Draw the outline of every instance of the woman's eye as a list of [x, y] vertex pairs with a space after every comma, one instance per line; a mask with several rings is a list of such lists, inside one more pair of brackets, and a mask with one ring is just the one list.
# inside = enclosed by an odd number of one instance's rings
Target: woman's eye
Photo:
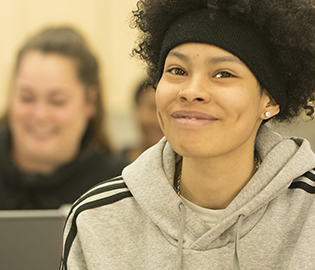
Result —
[[174, 75], [187, 76], [186, 72], [180, 68], [173, 68], [169, 70], [170, 73]]
[[215, 78], [224, 78], [235, 77], [235, 76], [228, 72], [224, 71], [222, 72], [220, 72], [215, 75]]
[[34, 101], [36, 99], [30, 96], [20, 96], [20, 100], [24, 103], [30, 103]]

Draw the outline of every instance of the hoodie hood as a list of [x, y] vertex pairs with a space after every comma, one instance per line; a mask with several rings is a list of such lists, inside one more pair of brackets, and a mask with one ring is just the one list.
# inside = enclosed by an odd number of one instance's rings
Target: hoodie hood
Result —
[[[196, 215], [187, 206], [184, 210], [182, 201], [173, 188], [175, 165], [182, 157], [175, 153], [165, 138], [144, 153], [133, 163], [124, 169], [122, 175], [134, 198], [145, 213], [160, 229], [168, 241], [175, 246], [181, 244], [183, 249], [205, 250], [226, 245], [230, 242], [236, 242], [246, 234], [256, 225], [263, 215], [269, 203], [287, 189], [293, 180], [315, 167], [315, 158], [307, 140], [295, 138], [284, 138], [263, 125], [259, 130], [256, 140], [256, 150], [260, 157], [261, 164], [259, 169], [249, 182], [225, 210], [217, 225], [211, 229]], [[183, 212], [185, 214], [183, 226]], [[178, 241], [182, 236], [182, 243]]]

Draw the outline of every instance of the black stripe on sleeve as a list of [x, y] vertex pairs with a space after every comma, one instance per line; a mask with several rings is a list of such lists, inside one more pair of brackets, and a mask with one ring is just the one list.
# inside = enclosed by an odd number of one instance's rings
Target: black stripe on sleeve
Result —
[[[112, 182], [124, 179], [121, 177], [118, 178], [115, 178], [107, 180], [95, 186], [90, 189], [92, 191], [89, 191], [81, 197], [73, 204], [72, 208], [74, 208], [79, 204], [86, 199], [90, 197], [104, 192], [109, 191], [116, 189], [123, 188], [127, 188], [127, 187], [125, 183], [120, 183], [109, 185], [102, 187], [101, 188], [101, 185]], [[100, 186], [99, 188], [96, 187]]]
[[[60, 269], [63, 270], [67, 270], [67, 261], [70, 251], [72, 245], [77, 234], [77, 228], [76, 221], [79, 214], [86, 210], [91, 209], [110, 204], [114, 203], [129, 197], [133, 197], [130, 191], [126, 191], [111, 196], [90, 202], [84, 204], [77, 209], [76, 210], [73, 217], [71, 227], [66, 239], [64, 249], [63, 256]], [[105, 187], [103, 188], [107, 188], [109, 187]]]
[[303, 176], [315, 182], [315, 175], [312, 173], [308, 171], [307, 173], [306, 171], [306, 173], [301, 176]]
[[315, 194], [315, 187], [312, 186], [304, 182], [300, 181], [297, 181], [290, 184], [289, 189], [295, 189], [297, 188], [302, 189], [307, 192], [311, 194]]
[[[126, 188], [128, 187], [124, 184], [126, 183], [119, 183], [106, 186], [102, 187], [101, 186], [101, 185], [112, 182], [120, 180], [124, 180], [123, 179], [122, 177], [116, 177], [102, 182], [98, 184], [90, 189], [92, 191], [89, 191], [80, 197], [72, 206], [69, 212], [66, 220], [65, 223], [67, 223], [67, 221], [74, 208], [83, 201], [88, 198], [101, 193], [108, 191], [114, 190], [115, 189]], [[100, 186], [99, 188], [96, 187]]]

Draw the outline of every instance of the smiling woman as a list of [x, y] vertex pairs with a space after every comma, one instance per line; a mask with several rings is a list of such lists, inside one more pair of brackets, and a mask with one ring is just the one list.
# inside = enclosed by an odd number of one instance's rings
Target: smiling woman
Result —
[[101, 101], [101, 87], [98, 76], [98, 64], [96, 59], [90, 51], [81, 36], [74, 29], [66, 27], [58, 27], [43, 30], [28, 40], [22, 47], [19, 52], [12, 80], [8, 112], [2, 120], [0, 139], [1, 150], [0, 157], [0, 209], [25, 209], [58, 208], [64, 204], [71, 204], [89, 188], [101, 181], [101, 177], [109, 178], [119, 175], [122, 168], [128, 163], [122, 158], [117, 157], [111, 152], [111, 148], [103, 128], [103, 119], [104, 113]]
[[[214, 167], [219, 166], [219, 157], [223, 157], [220, 162], [226, 163], [230, 159], [238, 168], [244, 161], [239, 160], [240, 153], [252, 151], [257, 131], [265, 118], [264, 113], [268, 109], [272, 116], [276, 115], [279, 111], [279, 107], [265, 90], [261, 93], [257, 79], [244, 63], [230, 53], [212, 45], [197, 43], [186, 43], [172, 49], [166, 59], [163, 73], [158, 85], [156, 93], [158, 113], [162, 129], [169, 142], [177, 153], [183, 156], [199, 158], [216, 158], [208, 164], [218, 163]], [[253, 170], [249, 169], [249, 177]]]
[[284, 138], [264, 125], [269, 120], [289, 121], [305, 111], [310, 117], [314, 113], [315, 83], [315, 2], [300, 0], [144, 0], [138, 1], [137, 10], [133, 12], [135, 25], [140, 31], [140, 38], [134, 53], [148, 64], [148, 72], [156, 89], [156, 98], [158, 119], [165, 136], [160, 142], [140, 156], [135, 162], [123, 170], [122, 177], [101, 184], [90, 191], [73, 205], [65, 230], [62, 269], [122, 269], [199, 269], [230, 270], [251, 269], [312, 270], [315, 264], [314, 224], [315, 220], [315, 156], [308, 141], [302, 138]]
[[[12, 157], [22, 170], [28, 171], [32, 171], [44, 174], [50, 174], [62, 165], [75, 158], [78, 153], [82, 135], [85, 131], [88, 120], [93, 114], [92, 96], [88, 97], [91, 101], [86, 103], [85, 88], [76, 77], [75, 64], [72, 60], [56, 54], [47, 54], [37, 51], [33, 51], [26, 54], [22, 59], [13, 84], [12, 95], [12, 100], [9, 113], [9, 124], [12, 135]], [[89, 95], [94, 94], [90, 91]]]

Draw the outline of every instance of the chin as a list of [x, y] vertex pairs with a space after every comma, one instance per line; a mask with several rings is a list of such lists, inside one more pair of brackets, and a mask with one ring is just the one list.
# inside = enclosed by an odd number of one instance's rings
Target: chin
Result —
[[39, 144], [36, 144], [38, 145], [34, 147], [28, 148], [26, 152], [31, 156], [40, 160], [40, 159], [45, 160], [54, 158], [64, 152], [64, 149], [61, 149], [56, 147]]
[[187, 157], [203, 158], [207, 158], [216, 155], [218, 152], [215, 145], [211, 145], [208, 143], [202, 143], [195, 140], [194, 141], [190, 140], [185, 140], [187, 141], [178, 141], [175, 143], [171, 143], [170, 141], [170, 144], [175, 152], [182, 156]]
[[30, 156], [34, 157], [33, 158], [33, 160], [38, 160], [38, 162], [50, 162], [51, 160], [55, 160], [56, 158], [56, 153], [52, 152], [45, 151], [47, 152], [41, 151], [43, 152], [36, 152], [30, 153]]
[[198, 151], [199, 148], [192, 145], [187, 144], [189, 145], [184, 144], [184, 145], [176, 143], [178, 144], [174, 145], [170, 143], [170, 144], [175, 152], [182, 156], [192, 156], [201, 155], [201, 151]]

